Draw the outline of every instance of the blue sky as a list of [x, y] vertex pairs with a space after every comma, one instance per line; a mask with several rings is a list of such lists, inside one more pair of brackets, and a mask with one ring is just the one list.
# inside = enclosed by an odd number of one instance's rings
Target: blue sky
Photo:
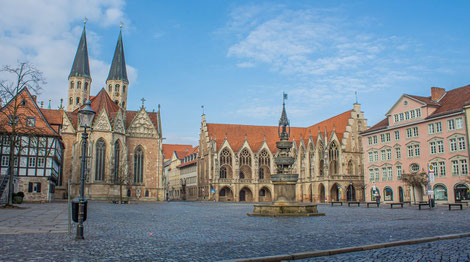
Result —
[[308, 126], [352, 108], [356, 90], [369, 125], [377, 123], [403, 92], [427, 96], [431, 86], [453, 89], [470, 83], [470, 60], [469, 35], [470, 21], [467, 17], [470, 3], [465, 1], [453, 1], [451, 5], [443, 1], [127, 1], [112, 0], [102, 1], [9, 1], [1, 0], [0, 21], [0, 50], [1, 64], [14, 64], [18, 59], [31, 61], [44, 72], [48, 83], [38, 98], [47, 102], [51, 98], [53, 107], [57, 107], [60, 99], [67, 96], [67, 78], [81, 33], [83, 16], [88, 18], [87, 33], [92, 79], [92, 94], [96, 94], [104, 85], [118, 36], [120, 22], [124, 22], [123, 37], [130, 81], [128, 103], [128, 109], [135, 110], [141, 106], [140, 98], [145, 97], [145, 106], [149, 111], [161, 106], [165, 143], [182, 143], [197, 144], [203, 104], [208, 122], [268, 125], [275, 125], [279, 118], [283, 92], [289, 93], [288, 114], [293, 126]]

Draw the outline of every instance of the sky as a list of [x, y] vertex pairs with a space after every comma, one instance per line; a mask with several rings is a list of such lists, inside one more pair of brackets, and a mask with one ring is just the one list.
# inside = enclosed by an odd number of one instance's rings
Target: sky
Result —
[[86, 25], [92, 82], [91, 96], [104, 87], [119, 33], [119, 25], [123, 24], [123, 40], [129, 79], [128, 110], [138, 110], [142, 105], [141, 97], [146, 99], [144, 106], [149, 111], [156, 110], [160, 103], [164, 143], [198, 144], [203, 104], [207, 122], [212, 123], [263, 125], [277, 125], [282, 107], [282, 92], [288, 93], [287, 112], [292, 125], [306, 127], [351, 109], [356, 99], [355, 93], [370, 127], [381, 120], [388, 110], [403, 93], [425, 96], [430, 96], [430, 87], [440, 87], [448, 90], [470, 84], [470, 21], [468, 17], [469, 1], [375, 1], [238, 1], [202, 0], [198, 1], [50, 0], [0, 0], [0, 65], [14, 65], [19, 61], [29, 61], [44, 73], [47, 83], [37, 99], [57, 108], [62, 97], [66, 102], [68, 77], [86, 16], [88, 21]]

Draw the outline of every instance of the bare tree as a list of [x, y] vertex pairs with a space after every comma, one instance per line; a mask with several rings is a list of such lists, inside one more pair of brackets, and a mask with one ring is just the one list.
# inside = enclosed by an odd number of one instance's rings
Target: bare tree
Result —
[[119, 185], [120, 195], [119, 203], [122, 204], [123, 202], [123, 187], [129, 185], [129, 173], [127, 167], [127, 163], [124, 158], [121, 158], [120, 161], [119, 166], [116, 171], [116, 168], [114, 168], [114, 177], [113, 179], [115, 184]]
[[403, 173], [401, 179], [405, 184], [411, 187], [412, 187], [413, 193], [413, 199], [414, 203], [416, 203], [415, 190], [415, 188], [421, 188], [426, 185], [428, 184], [428, 176], [426, 173], [422, 172], [423, 173]]
[[18, 64], [14, 67], [8, 65], [3, 67], [0, 71], [0, 73], [7, 75], [12, 80], [0, 80], [0, 101], [2, 104], [0, 119], [0, 131], [9, 137], [10, 149], [8, 174], [9, 178], [9, 194], [6, 206], [11, 205], [13, 192], [13, 181], [15, 168], [14, 166], [19, 150], [15, 154], [15, 148], [21, 147], [21, 136], [28, 136], [39, 133], [37, 128], [31, 126], [29, 116], [31, 116], [31, 108], [25, 105], [25, 98], [20, 96], [21, 91], [26, 88], [33, 94], [38, 94], [45, 83], [43, 75], [35, 66], [27, 62], [18, 62]]

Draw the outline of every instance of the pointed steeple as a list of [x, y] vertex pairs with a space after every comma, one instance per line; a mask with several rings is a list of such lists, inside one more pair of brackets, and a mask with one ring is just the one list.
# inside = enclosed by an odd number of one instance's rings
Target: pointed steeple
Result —
[[[283, 108], [280, 120], [279, 121], [278, 131], [280, 139], [283, 140], [288, 140], [288, 139], [290, 135], [290, 124], [288, 119], [287, 116], [285, 108], [285, 101], [287, 98], [287, 94], [283, 94]], [[289, 126], [289, 131], [287, 130], [287, 126]]]
[[112, 63], [107, 80], [122, 80], [126, 82], [128, 82], [126, 66], [124, 52], [122, 38], [122, 31], [121, 29], [118, 39]]
[[76, 54], [74, 60], [73, 64], [69, 77], [81, 77], [90, 78], [90, 74], [89, 61], [87, 47], [86, 34], [86, 30], [85, 26], [84, 26], [81, 37]]

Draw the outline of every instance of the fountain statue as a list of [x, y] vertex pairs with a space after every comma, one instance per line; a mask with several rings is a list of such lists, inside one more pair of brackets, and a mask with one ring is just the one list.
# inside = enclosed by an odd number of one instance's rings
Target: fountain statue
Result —
[[248, 214], [250, 216], [319, 216], [326, 215], [323, 213], [319, 213], [315, 204], [310, 204], [298, 203], [296, 200], [296, 185], [298, 178], [298, 174], [292, 174], [292, 166], [295, 160], [290, 154], [293, 142], [289, 141], [290, 133], [290, 124], [286, 112], [285, 105], [286, 93], [283, 96], [283, 108], [278, 127], [278, 133], [280, 141], [276, 142], [276, 146], [278, 149], [278, 155], [275, 159], [275, 163], [277, 167], [277, 174], [272, 175], [271, 178], [274, 189], [274, 201], [270, 204], [265, 204], [255, 205], [253, 212]]

